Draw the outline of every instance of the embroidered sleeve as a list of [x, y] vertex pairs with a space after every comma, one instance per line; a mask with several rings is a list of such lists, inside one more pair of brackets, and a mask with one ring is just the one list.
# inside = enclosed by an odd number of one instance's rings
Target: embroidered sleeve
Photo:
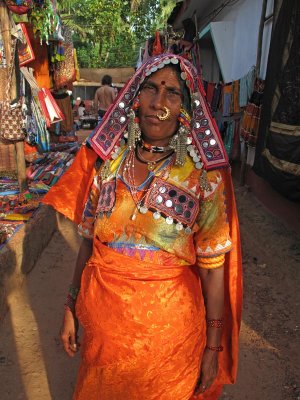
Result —
[[207, 177], [209, 189], [207, 188], [204, 192], [202, 198], [200, 201], [200, 210], [197, 222], [200, 228], [195, 237], [195, 244], [197, 260], [197, 264], [199, 267], [208, 269], [217, 268], [223, 265], [226, 252], [230, 251], [232, 247], [229, 231], [229, 227], [226, 209], [226, 194], [224, 188], [224, 184], [221, 175], [218, 171], [211, 171], [207, 173]]
[[78, 233], [82, 236], [86, 238], [92, 239], [94, 231], [94, 223], [99, 196], [100, 186], [100, 176], [96, 175], [91, 186], [86, 204], [83, 212], [82, 219], [78, 227]]

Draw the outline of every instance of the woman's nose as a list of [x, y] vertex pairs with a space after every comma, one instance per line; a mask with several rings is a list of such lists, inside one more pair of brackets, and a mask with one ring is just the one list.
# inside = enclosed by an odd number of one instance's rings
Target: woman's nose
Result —
[[155, 94], [152, 99], [152, 106], [156, 109], [158, 110], [163, 108], [165, 105], [165, 96], [163, 91], [159, 90], [155, 93]]

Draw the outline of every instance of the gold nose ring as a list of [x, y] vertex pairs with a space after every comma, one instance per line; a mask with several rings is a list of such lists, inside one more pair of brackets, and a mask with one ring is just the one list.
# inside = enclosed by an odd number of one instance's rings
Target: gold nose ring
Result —
[[168, 107], [163, 107], [163, 109], [165, 113], [160, 115], [158, 114], [156, 114], [156, 115], [160, 121], [164, 121], [168, 119], [169, 119], [171, 114], [170, 109], [166, 108]]

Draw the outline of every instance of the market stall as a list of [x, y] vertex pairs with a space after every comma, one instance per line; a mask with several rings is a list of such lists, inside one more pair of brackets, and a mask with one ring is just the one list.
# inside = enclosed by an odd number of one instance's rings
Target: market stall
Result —
[[76, 58], [70, 30], [62, 24], [56, 8], [56, 0], [0, 0], [0, 148], [0, 246], [4, 244], [22, 224], [28, 220], [39, 206], [41, 198], [60, 177], [70, 165], [79, 147], [73, 115], [71, 93], [73, 83], [78, 75]]

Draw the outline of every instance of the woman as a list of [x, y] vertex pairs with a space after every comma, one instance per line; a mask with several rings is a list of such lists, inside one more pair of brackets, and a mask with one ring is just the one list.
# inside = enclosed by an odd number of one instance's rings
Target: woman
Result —
[[[234, 201], [226, 154], [205, 102], [200, 80], [193, 66], [180, 56], [165, 54], [151, 59], [141, 67], [126, 85], [118, 98], [90, 139], [89, 145], [83, 146], [73, 165], [46, 197], [44, 201], [79, 223], [79, 230], [83, 239], [67, 301], [61, 335], [65, 350], [72, 357], [78, 349], [77, 336], [77, 317], [84, 328], [84, 335], [81, 349], [82, 359], [74, 396], [76, 400], [96, 399], [155, 400], [218, 399], [224, 383], [234, 383], [237, 367], [237, 343], [241, 310], [241, 281], [239, 237]], [[97, 156], [104, 161], [98, 170], [94, 166]], [[64, 202], [60, 199], [64, 187]]]

